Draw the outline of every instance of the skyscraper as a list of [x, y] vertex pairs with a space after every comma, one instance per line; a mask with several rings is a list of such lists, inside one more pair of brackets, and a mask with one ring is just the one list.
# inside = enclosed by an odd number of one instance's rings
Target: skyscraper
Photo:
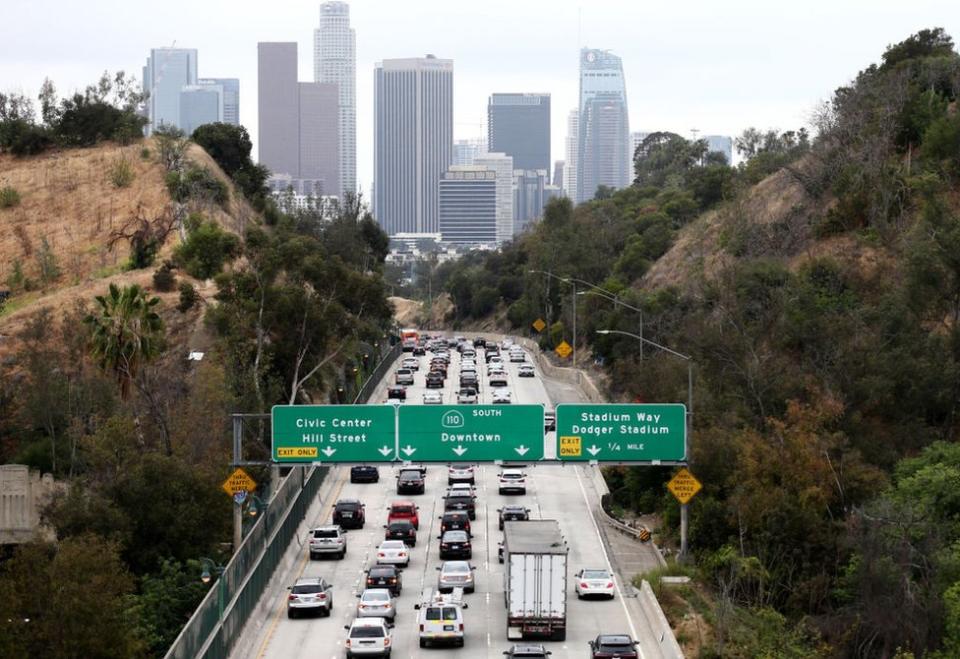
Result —
[[439, 183], [439, 227], [443, 241], [461, 244], [491, 244], [497, 241], [497, 174], [483, 166], [475, 165], [454, 166], [449, 168]]
[[550, 172], [550, 94], [514, 93], [495, 93], [490, 96], [488, 102], [488, 144], [491, 152], [501, 152], [512, 157], [515, 169], [534, 170], [541, 169]]
[[487, 139], [475, 138], [473, 139], [466, 139], [456, 140], [453, 147], [453, 154], [452, 165], [472, 165], [477, 157], [487, 153]]
[[300, 82], [299, 87], [299, 116], [298, 137], [299, 159], [298, 178], [322, 181], [319, 185], [320, 189], [314, 189], [315, 194], [341, 197], [341, 178], [339, 168], [339, 127], [340, 123], [339, 104], [339, 91], [337, 85], [333, 84]]
[[725, 156], [728, 165], [732, 165], [732, 160], [733, 140], [730, 136], [714, 135], [704, 135], [701, 139], [706, 140], [709, 152], [721, 153]]
[[202, 78], [198, 80], [198, 85], [215, 85], [221, 87], [222, 91], [222, 116], [219, 121], [239, 127], [239, 80], [235, 78]]
[[197, 85], [197, 49], [160, 48], [152, 49], [143, 70], [143, 90], [148, 94], [147, 107], [148, 123], [144, 130], [148, 136], [161, 125], [178, 126], [180, 119], [180, 96], [183, 86]]
[[374, 209], [377, 220], [389, 235], [401, 233], [437, 233], [439, 229], [439, 183], [451, 163], [453, 146], [453, 61], [429, 55], [423, 58], [385, 60], [375, 66], [374, 90]]
[[543, 208], [546, 202], [545, 195], [545, 190], [547, 186], [547, 176], [545, 170], [522, 170], [516, 169], [514, 173], [514, 233], [521, 233], [531, 222], [542, 216]]
[[497, 190], [496, 221], [496, 242], [501, 243], [511, 239], [515, 232], [514, 225], [514, 209], [513, 180], [514, 162], [511, 156], [501, 153], [487, 153], [475, 157], [473, 164], [484, 167], [496, 173]]
[[600, 185], [616, 188], [626, 187], [630, 182], [629, 128], [626, 93], [621, 59], [608, 51], [585, 48], [581, 50], [580, 67], [580, 93], [577, 166], [577, 203], [592, 199]]
[[579, 110], [571, 110], [568, 115], [567, 122], [567, 128], [564, 179], [562, 183], [564, 194], [576, 204], [578, 196], [577, 178], [578, 170], [579, 128]]
[[223, 89], [220, 85], [204, 84], [188, 85], [181, 88], [179, 106], [179, 117], [177, 125], [187, 135], [191, 135], [197, 127], [206, 124], [221, 121], [224, 113], [223, 101], [224, 95]]
[[557, 196], [563, 193], [563, 184], [565, 180], [565, 160], [556, 160], [554, 163], [554, 167], [552, 179], [554, 187], [555, 185], [558, 191]]
[[258, 48], [258, 162], [268, 168], [272, 173], [299, 176], [299, 88], [297, 80], [297, 44], [293, 42], [260, 42]]
[[321, 3], [319, 28], [314, 31], [314, 82], [337, 84], [339, 91], [339, 169], [341, 180], [340, 187], [344, 193], [356, 193], [356, 181], [356, 35], [350, 24], [349, 4], [338, 0]]

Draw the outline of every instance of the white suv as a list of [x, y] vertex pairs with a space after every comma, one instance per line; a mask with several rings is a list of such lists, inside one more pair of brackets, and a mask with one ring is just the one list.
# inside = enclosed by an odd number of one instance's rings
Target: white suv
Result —
[[348, 632], [345, 644], [347, 658], [376, 656], [381, 657], [390, 657], [392, 648], [392, 625], [381, 617], [370, 617], [368, 618], [356, 618], [352, 624], [344, 627]]
[[452, 644], [457, 647], [464, 647], [464, 623], [463, 612], [468, 606], [463, 600], [463, 588], [453, 588], [452, 594], [446, 595], [435, 593], [430, 601], [415, 605], [419, 612], [418, 618], [419, 640], [419, 646], [423, 648], [438, 643]]
[[331, 554], [336, 555], [338, 559], [343, 559], [347, 550], [347, 543], [345, 531], [338, 525], [331, 525], [314, 528], [310, 533], [309, 538], [309, 551], [311, 560], [317, 559], [322, 554]]
[[301, 578], [289, 590], [287, 609], [288, 617], [292, 619], [302, 612], [308, 613], [319, 612], [325, 616], [330, 616], [333, 606], [333, 586], [322, 578]]
[[521, 494], [526, 494], [526, 474], [518, 469], [505, 469], [499, 474], [498, 493], [503, 494], [507, 492], [518, 492]]

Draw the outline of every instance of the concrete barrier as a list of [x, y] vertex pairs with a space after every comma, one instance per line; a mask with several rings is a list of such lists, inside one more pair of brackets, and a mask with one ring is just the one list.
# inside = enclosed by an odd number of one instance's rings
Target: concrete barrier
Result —
[[649, 583], [644, 579], [639, 590], [634, 587], [641, 610], [646, 618], [650, 629], [654, 631], [655, 639], [658, 641], [662, 657], [666, 659], [684, 659], [683, 653]]

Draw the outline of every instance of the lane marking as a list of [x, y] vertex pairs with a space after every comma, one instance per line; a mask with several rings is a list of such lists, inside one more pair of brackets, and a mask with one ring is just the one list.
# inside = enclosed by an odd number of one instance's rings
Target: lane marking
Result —
[[[287, 600], [285, 589], [281, 594], [280, 603], [274, 616], [267, 633], [262, 642], [256, 656], [257, 659], [261, 659], [266, 651], [267, 647], [275, 632], [285, 608], [285, 603]], [[332, 509], [346, 485], [348, 470], [338, 468], [340, 480], [336, 491], [322, 507], [321, 512], [317, 519], [322, 523]], [[294, 582], [302, 576], [304, 571], [309, 560], [309, 551], [301, 558]]]
[[[613, 568], [601, 534], [580, 475], [580, 469], [579, 465], [574, 465], [573, 467], [592, 523], [603, 554], [606, 565], [615, 582], [618, 580], [618, 576]], [[640, 640], [623, 596], [622, 584], [618, 588], [617, 598], [620, 602], [627, 619], [632, 635], [635, 640]], [[638, 643], [637, 649], [641, 659], [645, 659], [642, 647]]]

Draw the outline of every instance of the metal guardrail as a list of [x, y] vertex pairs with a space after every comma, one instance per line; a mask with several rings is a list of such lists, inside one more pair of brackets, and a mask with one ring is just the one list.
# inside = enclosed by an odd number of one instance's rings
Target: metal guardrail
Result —
[[[330, 469], [326, 467], [299, 466], [292, 468], [270, 500], [266, 511], [253, 526], [231, 559], [165, 655], [165, 659], [226, 659], [259, 601]], [[367, 401], [402, 349], [399, 343], [387, 351], [358, 393], [353, 402], [362, 403]]]
[[607, 513], [604, 509], [602, 505], [597, 507], [597, 511], [601, 518], [609, 525], [613, 527], [617, 530], [644, 542], [650, 540], [651, 536], [650, 530], [646, 526], [634, 527], [624, 523]]

